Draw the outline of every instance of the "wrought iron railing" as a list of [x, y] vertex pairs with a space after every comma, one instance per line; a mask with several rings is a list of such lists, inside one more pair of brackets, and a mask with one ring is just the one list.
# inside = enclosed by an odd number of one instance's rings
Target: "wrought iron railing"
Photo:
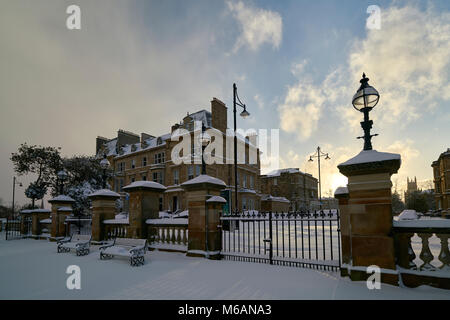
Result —
[[221, 217], [222, 225], [222, 248], [221, 255], [227, 259], [243, 261], [263, 262], [272, 264], [315, 268], [329, 270], [339, 270], [341, 260], [339, 218], [338, 210], [321, 210], [315, 211], [291, 212], [287, 213], [269, 212], [246, 212]]

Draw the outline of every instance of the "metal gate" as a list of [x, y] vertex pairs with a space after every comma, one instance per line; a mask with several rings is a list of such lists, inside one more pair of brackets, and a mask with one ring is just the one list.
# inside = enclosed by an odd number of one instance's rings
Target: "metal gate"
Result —
[[222, 227], [222, 249], [221, 254], [224, 259], [242, 261], [266, 263], [277, 265], [304, 267], [326, 270], [340, 270], [341, 261], [339, 214], [338, 210], [319, 210], [315, 211], [309, 211], [282, 213], [272, 212], [247, 212], [229, 215], [221, 217]]
[[7, 218], [5, 226], [5, 239], [8, 240], [20, 239], [24, 238], [31, 237], [32, 221], [31, 217], [22, 216], [14, 219]]

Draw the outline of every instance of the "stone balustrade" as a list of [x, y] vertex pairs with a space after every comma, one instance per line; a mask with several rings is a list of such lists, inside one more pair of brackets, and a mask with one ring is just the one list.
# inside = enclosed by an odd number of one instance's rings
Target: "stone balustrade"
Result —
[[[450, 289], [450, 253], [449, 249], [450, 227], [450, 221], [442, 219], [423, 219], [425, 220], [394, 221], [393, 227], [395, 244], [396, 260], [404, 284], [411, 287], [416, 287], [424, 284], [442, 288], [446, 288]], [[416, 235], [420, 240], [420, 250], [417, 244], [413, 245], [412, 238]], [[434, 234], [434, 238], [432, 250], [430, 240]]]
[[110, 223], [104, 222], [104, 233], [106, 240], [111, 240], [117, 238], [127, 238], [128, 236], [128, 232], [129, 224], [121, 223]]
[[148, 227], [148, 235], [149, 247], [152, 249], [156, 249], [168, 251], [176, 251], [185, 252], [187, 251], [188, 237], [188, 219], [148, 219], [146, 223]]

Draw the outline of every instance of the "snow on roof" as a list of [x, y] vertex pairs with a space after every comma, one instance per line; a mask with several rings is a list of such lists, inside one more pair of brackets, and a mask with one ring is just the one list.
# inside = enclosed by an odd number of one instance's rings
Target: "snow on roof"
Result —
[[187, 210], [185, 210], [177, 214], [172, 215], [172, 218], [175, 218], [188, 217], [189, 213], [189, 211]]
[[28, 214], [32, 212], [32, 210], [28, 209], [23, 209], [25, 210], [21, 210], [20, 213], [23, 214]]
[[30, 210], [33, 214], [33, 212], [36, 213], [51, 213], [51, 210], [50, 209], [46, 209], [40, 208], [41, 209], [36, 209]]
[[338, 187], [335, 192], [334, 194], [337, 195], [344, 194], [348, 194], [349, 192], [348, 193], [348, 188], [346, 187], [340, 186], [342, 187]]
[[58, 196], [53, 198], [48, 201], [50, 202], [75, 202], [75, 200], [68, 196], [64, 195], [58, 195]]
[[214, 196], [210, 198], [205, 202], [210, 203], [227, 203], [227, 201], [222, 197], [218, 196]]
[[136, 181], [124, 187], [123, 186], [123, 190], [126, 190], [134, 188], [148, 188], [155, 189], [166, 190], [166, 187], [161, 184], [158, 183], [153, 181]]
[[416, 211], [415, 210], [405, 209], [407, 210], [403, 210], [398, 217], [398, 220], [414, 220], [418, 219], [418, 216]]
[[121, 196], [117, 193], [108, 189], [100, 189], [90, 194], [89, 197], [99, 196], [110, 197], [119, 197]]
[[212, 177], [208, 175], [203, 174], [194, 178], [183, 183], [182, 182], [182, 186], [197, 184], [206, 183], [218, 185], [226, 187], [224, 186], [226, 186], [225, 182], [217, 178]]
[[271, 195], [266, 195], [261, 198], [262, 201], [268, 201], [283, 202], [287, 202], [289, 203], [290, 201], [284, 197], [275, 197]]
[[282, 169], [274, 170], [266, 174], [266, 176], [271, 177], [280, 176], [282, 172], [283, 173], [300, 173], [300, 172], [299, 168], [285, 168], [287, 169]]
[[339, 166], [353, 165], [355, 164], [366, 163], [383, 161], [394, 160], [400, 160], [401, 158], [399, 154], [387, 153], [383, 152], [379, 152], [375, 150], [363, 150], [356, 156], [350, 159], [343, 163], [339, 164]]
[[59, 207], [57, 211], [65, 212], [69, 212], [73, 211], [73, 209], [69, 207]]
[[256, 191], [252, 189], [248, 189], [242, 188], [244, 189], [239, 189], [239, 191], [237, 192], [242, 193], [251, 193], [255, 194], [256, 192]]
[[41, 223], [47, 224], [52, 223], [52, 219], [51, 218], [47, 218], [47, 219], [40, 220], [40, 224]]

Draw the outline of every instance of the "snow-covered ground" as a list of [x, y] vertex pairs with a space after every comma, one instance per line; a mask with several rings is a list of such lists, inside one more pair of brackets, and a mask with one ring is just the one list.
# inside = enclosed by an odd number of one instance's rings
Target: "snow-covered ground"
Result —
[[[0, 299], [450, 299], [450, 291], [437, 289], [425, 286], [414, 289], [382, 285], [381, 290], [368, 290], [364, 282], [352, 282], [346, 278], [342, 278], [335, 272], [323, 272], [307, 269], [273, 266], [263, 264], [228, 261], [216, 261], [187, 257], [183, 254], [154, 251], [146, 254], [146, 264], [141, 267], [131, 267], [126, 259], [116, 258], [104, 261], [99, 259], [98, 248], [94, 246], [88, 256], [78, 257], [73, 253], [56, 253], [56, 243], [31, 239], [6, 241], [0, 233]], [[81, 269], [81, 290], [67, 290], [66, 285], [67, 275], [66, 268], [70, 265], [78, 265]]]

